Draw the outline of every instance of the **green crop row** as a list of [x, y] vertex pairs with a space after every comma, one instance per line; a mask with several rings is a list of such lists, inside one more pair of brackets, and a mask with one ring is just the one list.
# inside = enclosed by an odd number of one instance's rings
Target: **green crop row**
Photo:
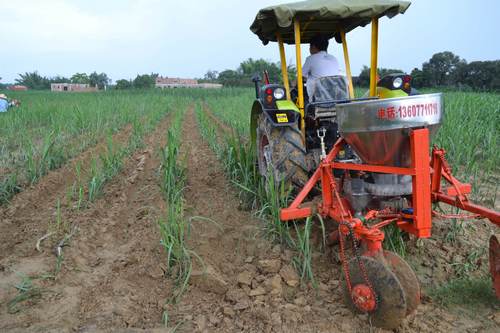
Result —
[[[181, 126], [184, 115], [184, 108], [176, 110], [174, 121], [167, 132], [167, 144], [161, 148], [160, 185], [167, 207], [162, 215], [157, 221], [160, 232], [160, 242], [166, 254], [166, 273], [173, 278], [175, 285], [171, 298], [167, 300], [167, 304], [173, 304], [177, 303], [182, 295], [187, 289], [193, 266], [192, 262], [192, 258], [198, 256], [193, 251], [189, 249], [187, 244], [191, 231], [190, 220], [187, 219], [184, 212], [184, 199], [183, 194], [186, 184], [186, 171], [185, 162], [181, 157], [180, 149], [181, 143]], [[166, 310], [163, 315], [164, 324], [168, 326], [168, 313]]]
[[6, 113], [0, 114], [0, 204], [8, 202], [11, 197], [25, 187], [36, 182], [49, 171], [60, 167], [69, 159], [79, 154], [108, 136], [119, 131], [126, 125], [133, 125], [132, 137], [139, 138], [149, 128], [143, 128], [147, 123], [154, 122], [168, 111], [171, 105], [178, 104], [178, 100], [186, 100], [185, 96], [178, 96], [176, 92], [136, 91], [132, 92], [82, 93], [19, 92], [12, 96], [21, 100], [21, 106]]

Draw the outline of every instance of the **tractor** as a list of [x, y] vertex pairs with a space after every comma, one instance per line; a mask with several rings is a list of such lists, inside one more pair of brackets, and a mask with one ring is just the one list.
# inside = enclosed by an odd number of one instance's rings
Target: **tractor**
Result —
[[[254, 77], [256, 98], [251, 110], [251, 141], [255, 146], [259, 171], [264, 178], [271, 175], [275, 181], [289, 183], [294, 189], [295, 198], [290, 206], [280, 210], [281, 221], [301, 220], [318, 214], [334, 226], [328, 237], [338, 243], [342, 267], [341, 285], [346, 303], [356, 312], [368, 313], [374, 325], [388, 329], [397, 328], [405, 317], [416, 310], [420, 302], [420, 287], [418, 279], [411, 267], [399, 255], [383, 249], [384, 227], [392, 225], [417, 238], [431, 238], [433, 204], [441, 202], [473, 213], [475, 218], [486, 218], [496, 225], [500, 225], [500, 213], [472, 203], [467, 196], [471, 191], [471, 185], [456, 180], [446, 159], [445, 149], [430, 146], [431, 139], [438, 131], [444, 115], [444, 102], [442, 93], [420, 94], [412, 87], [412, 77], [403, 73], [396, 73], [377, 79], [378, 29], [379, 19], [404, 14], [411, 2], [392, 0], [311, 0], [262, 8], [249, 29], [266, 45], [270, 42], [278, 42], [282, 72], [282, 84], [271, 83], [266, 73], [262, 85], [259, 76]], [[317, 81], [313, 96], [306, 97], [302, 75], [301, 43], [309, 43], [317, 33], [333, 39], [342, 45], [346, 76], [323, 77]], [[371, 28], [370, 83], [368, 92], [362, 98], [355, 98], [350, 66], [346, 33], [369, 24]], [[500, 249], [497, 236], [492, 235], [490, 242], [490, 268], [496, 293], [500, 296]], [[296, 87], [291, 89], [287, 68], [284, 44], [294, 44], [297, 70]]]

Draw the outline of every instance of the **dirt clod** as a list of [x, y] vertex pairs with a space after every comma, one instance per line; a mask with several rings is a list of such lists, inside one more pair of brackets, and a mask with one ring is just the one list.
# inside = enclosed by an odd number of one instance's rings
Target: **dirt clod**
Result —
[[228, 286], [227, 282], [219, 275], [211, 265], [207, 265], [205, 270], [193, 271], [191, 275], [191, 283], [201, 289], [205, 291], [212, 292], [216, 294], [223, 295], [227, 292]]
[[259, 287], [256, 288], [249, 291], [248, 295], [252, 297], [263, 295], [265, 295], [267, 293], [265, 289], [264, 288], [259, 286]]
[[235, 311], [230, 307], [227, 306], [223, 308], [223, 314], [231, 318], [233, 318], [235, 315]]
[[258, 263], [258, 267], [261, 272], [268, 274], [278, 273], [280, 271], [281, 265], [281, 260], [277, 259], [269, 259], [267, 260], [259, 260]]
[[237, 284], [250, 286], [252, 284], [253, 274], [252, 272], [248, 271], [244, 271], [240, 273], [239, 273], [237, 277], [237, 281], [239, 283]]
[[280, 275], [276, 273], [272, 278], [265, 281], [265, 285], [267, 290], [269, 291], [271, 295], [281, 295], [283, 290], [282, 285], [282, 280]]
[[299, 284], [299, 277], [295, 269], [290, 265], [284, 265], [279, 272], [280, 275], [288, 286], [295, 287]]

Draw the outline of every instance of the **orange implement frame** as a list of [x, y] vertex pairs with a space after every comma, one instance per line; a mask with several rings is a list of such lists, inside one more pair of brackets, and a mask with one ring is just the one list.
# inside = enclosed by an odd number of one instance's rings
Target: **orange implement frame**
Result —
[[[426, 238], [431, 236], [432, 219], [432, 202], [440, 201], [474, 213], [487, 218], [497, 225], [500, 225], [500, 213], [474, 204], [470, 203], [466, 195], [471, 192], [471, 185], [463, 184], [454, 178], [444, 156], [446, 151], [434, 147], [431, 160], [429, 156], [429, 132], [426, 128], [413, 130], [410, 134], [411, 158], [411, 166], [407, 168], [347, 163], [335, 161], [336, 156], [346, 143], [342, 137], [337, 141], [327, 156], [321, 161], [320, 165], [289, 207], [281, 210], [280, 217], [282, 221], [304, 218], [311, 216], [316, 212], [325, 217], [329, 217], [339, 223], [347, 223], [354, 232], [356, 237], [363, 240], [367, 245], [367, 255], [373, 254], [381, 249], [384, 236], [381, 228], [391, 223], [395, 223], [399, 228], [420, 238]], [[341, 187], [333, 174], [334, 169], [352, 170], [412, 176], [412, 214], [397, 212], [369, 211], [362, 219], [353, 217], [353, 211], [348, 201], [341, 196]], [[322, 193], [322, 201], [315, 207], [301, 205], [315, 186], [320, 182]], [[383, 221], [367, 227], [363, 222], [375, 218]], [[442, 190], [441, 182], [443, 177], [451, 186]], [[340, 228], [340, 232], [347, 234], [350, 230]]]

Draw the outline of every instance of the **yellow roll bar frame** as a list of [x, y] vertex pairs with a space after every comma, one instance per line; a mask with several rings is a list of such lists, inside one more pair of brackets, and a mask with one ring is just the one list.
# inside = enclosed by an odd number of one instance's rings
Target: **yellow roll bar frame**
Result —
[[352, 75], [350, 65], [346, 35], [344, 30], [341, 30], [340, 33], [342, 42], [344, 58], [346, 69], [346, 73], [348, 81], [349, 96], [352, 100], [354, 97], [354, 89], [352, 81]]
[[[300, 127], [303, 139], [305, 141], [304, 107], [304, 88], [302, 83], [303, 79], [301, 55], [301, 29], [299, 19], [294, 19], [294, 31], [296, 58], [297, 78], [297, 84], [298, 94], [297, 105], [299, 109], [301, 117], [300, 122]], [[378, 45], [378, 18], [372, 18], [371, 25], [371, 44], [370, 79], [370, 89], [369, 93], [371, 97], [376, 97], [377, 73]], [[280, 34], [277, 32], [277, 38], [279, 45], [281, 64], [281, 70], [288, 100], [291, 100], [290, 91], [290, 87], [283, 40]], [[349, 86], [349, 94], [350, 98], [354, 98], [354, 89], [352, 81], [352, 72], [351, 72], [346, 35], [345, 31], [341, 30], [340, 33], [343, 49], [344, 58], [346, 69], [346, 74]]]
[[287, 100], [291, 100], [290, 90], [289, 79], [288, 75], [286, 59], [284, 45], [283, 40], [280, 33], [277, 33], [277, 38], [279, 45], [280, 56], [281, 64], [281, 69], [282, 73], [283, 83], [285, 87], [286, 95]]
[[304, 112], [304, 103], [303, 80], [302, 72], [301, 49], [301, 38], [300, 23], [298, 19], [295, 19], [294, 24], [294, 34], [296, 50], [297, 77], [298, 96], [298, 100], [297, 102], [301, 117], [300, 122], [300, 127], [302, 134], [303, 140], [305, 140], [305, 135]]
[[373, 18], [371, 24], [371, 52], [370, 75], [370, 97], [376, 97], [377, 71], [378, 44], [378, 18]]

